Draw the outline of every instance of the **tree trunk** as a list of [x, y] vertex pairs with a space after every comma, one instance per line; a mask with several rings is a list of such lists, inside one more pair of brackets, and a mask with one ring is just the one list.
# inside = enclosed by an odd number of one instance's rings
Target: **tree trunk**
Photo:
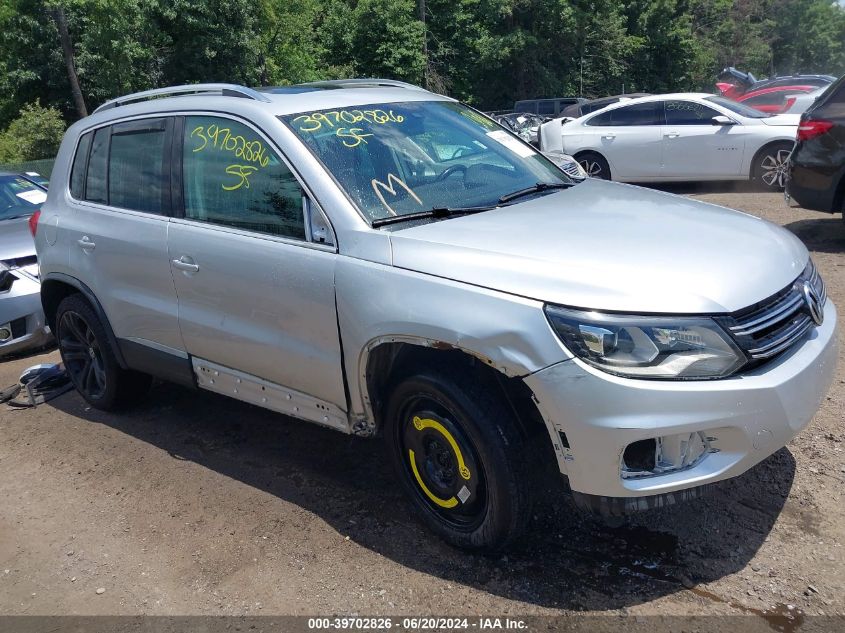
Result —
[[68, 28], [67, 19], [63, 7], [53, 7], [50, 12], [56, 24], [58, 31], [69, 82], [71, 87], [74, 103], [78, 114], [80, 118], [86, 117], [88, 113], [79, 82], [74, 62], [74, 57], [73, 48]]

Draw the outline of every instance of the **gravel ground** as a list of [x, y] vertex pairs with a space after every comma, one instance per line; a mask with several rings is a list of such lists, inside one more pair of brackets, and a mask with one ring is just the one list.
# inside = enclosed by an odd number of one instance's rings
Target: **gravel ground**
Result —
[[[118, 416], [92, 410], [73, 391], [33, 410], [0, 410], [0, 614], [416, 614], [543, 615], [581, 611], [640, 615], [745, 614], [759, 617], [776, 629], [789, 631], [810, 614], [845, 614], [845, 505], [842, 498], [845, 479], [845, 364], [841, 358], [835, 384], [814, 421], [791, 444], [738, 479], [722, 484], [714, 495], [667, 512], [638, 516], [621, 527], [611, 528], [576, 513], [561, 485], [549, 484], [525, 542], [505, 556], [468, 555], [442, 544], [416, 522], [392, 481], [380, 442], [352, 438], [206, 393], [159, 383], [145, 405]], [[674, 191], [759, 215], [786, 226], [808, 245], [827, 282], [831, 298], [845, 307], [845, 227], [839, 217], [786, 207], [780, 195], [711, 189]], [[54, 352], [0, 364], [0, 387], [14, 383], [23, 367], [59, 359]]]

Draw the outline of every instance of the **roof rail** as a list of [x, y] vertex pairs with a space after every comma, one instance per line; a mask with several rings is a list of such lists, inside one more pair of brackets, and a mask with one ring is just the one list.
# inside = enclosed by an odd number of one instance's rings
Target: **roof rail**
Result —
[[127, 95], [108, 101], [97, 108], [94, 113], [120, 106], [149, 99], [160, 97], [195, 95], [214, 95], [245, 98], [265, 102], [272, 102], [267, 96], [253, 89], [235, 84], [217, 83], [196, 84], [184, 85], [148, 90]]
[[340, 88], [347, 87], [362, 87], [371, 86], [376, 87], [380, 86], [385, 87], [394, 87], [422, 91], [427, 91], [419, 86], [398, 80], [375, 78], [356, 78], [350, 79], [329, 80], [310, 82], [298, 85], [304, 86], [327, 87], [336, 87]]

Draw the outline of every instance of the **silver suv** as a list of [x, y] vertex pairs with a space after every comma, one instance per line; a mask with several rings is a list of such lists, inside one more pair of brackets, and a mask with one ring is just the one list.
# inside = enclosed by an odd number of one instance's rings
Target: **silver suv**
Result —
[[400, 483], [427, 525], [453, 544], [471, 548], [500, 548], [523, 530], [547, 463], [566, 475], [579, 506], [610, 516], [662, 505], [699, 494], [703, 485], [738, 475], [786, 444], [813, 416], [832, 381], [836, 356], [836, 312], [803, 244], [786, 230], [750, 215], [654, 191], [590, 179], [576, 183], [530, 146], [470, 107], [410, 85], [380, 80], [349, 80], [261, 90], [228, 85], [196, 85], [141, 93], [109, 102], [67, 131], [36, 228], [44, 309], [76, 388], [92, 406], [110, 410], [140, 397], [155, 377], [222, 394], [347, 433], [385, 438]]

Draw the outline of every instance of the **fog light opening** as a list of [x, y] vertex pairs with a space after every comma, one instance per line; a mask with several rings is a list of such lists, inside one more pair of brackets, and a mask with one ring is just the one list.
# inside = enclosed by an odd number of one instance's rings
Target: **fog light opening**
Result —
[[656, 439], [647, 439], [638, 441], [628, 445], [623, 454], [623, 470], [634, 472], [654, 471], [656, 464]]
[[6, 342], [12, 338], [12, 333], [11, 328], [7, 325], [3, 325], [5, 326], [0, 326], [0, 343]]
[[621, 458], [620, 473], [623, 479], [659, 476], [692, 468], [701, 462], [707, 454], [714, 451], [709, 444], [717, 438], [706, 436], [702, 431], [664, 436], [633, 442], [626, 447]]

